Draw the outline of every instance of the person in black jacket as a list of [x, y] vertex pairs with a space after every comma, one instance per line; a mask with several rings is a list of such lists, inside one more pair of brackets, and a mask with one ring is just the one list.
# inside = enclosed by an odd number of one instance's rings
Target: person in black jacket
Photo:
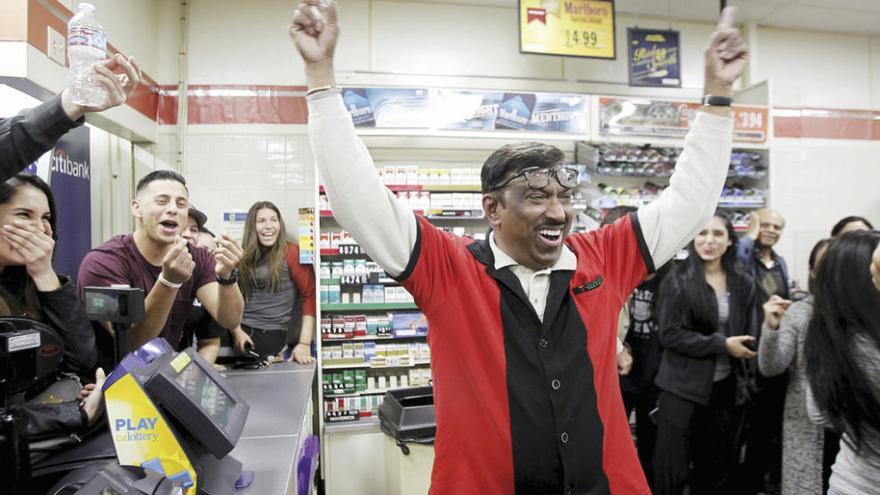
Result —
[[126, 58], [119, 53], [105, 61], [95, 64], [96, 80], [107, 89], [108, 97], [104, 105], [97, 107], [83, 107], [72, 102], [67, 89], [39, 106], [25, 110], [10, 118], [0, 118], [0, 181], [5, 181], [18, 173], [54, 146], [58, 139], [70, 130], [82, 124], [86, 113], [99, 112], [120, 105], [126, 101], [140, 81], [141, 71], [132, 57]]
[[[79, 302], [75, 285], [66, 277], [57, 275], [52, 267], [52, 256], [54, 252], [56, 211], [53, 195], [48, 185], [36, 176], [18, 175], [0, 184], [0, 316], [19, 316], [41, 321], [55, 330], [63, 340], [64, 352], [60, 370], [84, 378], [92, 376], [97, 360], [94, 332]], [[25, 405], [21, 411], [29, 418], [28, 435], [33, 437], [76, 432], [92, 423], [98, 415], [100, 402], [100, 386], [83, 388], [80, 394], [83, 404], [73, 401], [55, 404]], [[103, 380], [103, 371], [97, 370], [96, 375], [98, 385]]]
[[669, 273], [661, 285], [659, 300], [659, 338], [664, 350], [656, 380], [659, 390], [658, 431], [654, 465], [656, 494], [680, 495], [689, 478], [691, 495], [731, 493], [730, 474], [735, 465], [744, 405], [755, 388], [755, 351], [748, 346], [755, 344], [755, 286], [751, 278], [736, 266], [736, 240], [731, 222], [723, 213], [717, 213], [687, 248], [688, 258]]

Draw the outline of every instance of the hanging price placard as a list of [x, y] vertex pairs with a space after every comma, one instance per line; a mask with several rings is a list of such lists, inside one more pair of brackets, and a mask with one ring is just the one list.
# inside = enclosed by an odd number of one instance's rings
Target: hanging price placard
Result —
[[589, 0], [519, 0], [520, 48], [521, 53], [529, 53], [609, 59], [616, 59], [615, 42], [615, 18], [613, 1]]

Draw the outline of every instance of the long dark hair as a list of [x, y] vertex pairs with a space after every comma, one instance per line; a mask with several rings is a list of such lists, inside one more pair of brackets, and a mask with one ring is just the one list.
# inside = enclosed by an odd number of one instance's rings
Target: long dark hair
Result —
[[[683, 311], [689, 324], [695, 330], [706, 332], [716, 330], [718, 323], [718, 310], [716, 296], [707, 283], [704, 263], [695, 250], [694, 242], [690, 242], [687, 246], [687, 258], [675, 266], [664, 279], [661, 285], [660, 298], [675, 303], [659, 305], [670, 311]], [[736, 238], [734, 228], [729, 218], [724, 212], [716, 211], [714, 215], [725, 223], [725, 228], [732, 243], [723, 254], [721, 258], [721, 265], [726, 274], [730, 275], [736, 272]]]
[[817, 242], [812, 249], [810, 253], [808, 262], [810, 272], [808, 276], [808, 289], [811, 294], [814, 290], [815, 276], [815, 271], [817, 267], [818, 256], [820, 251], [831, 243], [834, 240], [828, 237]]
[[872, 224], [868, 220], [863, 217], [859, 216], [847, 216], [838, 221], [832, 228], [830, 236], [834, 238], [838, 236], [843, 228], [850, 223], [860, 222], [866, 225], [870, 229], [874, 228]]
[[[287, 248], [286, 229], [284, 221], [280, 211], [274, 203], [267, 201], [253, 203], [247, 214], [243, 238], [243, 255], [239, 265], [240, 272], [239, 285], [245, 299], [246, 300], [256, 287], [255, 274], [255, 267], [265, 259], [268, 266], [268, 274], [267, 287], [272, 293], [281, 290], [281, 265], [284, 261]], [[264, 247], [260, 244], [256, 230], [256, 216], [260, 209], [271, 209], [276, 213], [280, 226], [277, 239], [274, 245], [270, 247]]]
[[[879, 377], [872, 373], [880, 359], [880, 293], [872, 283], [869, 268], [870, 261], [880, 239], [875, 232], [849, 232], [833, 241], [819, 265], [815, 281], [814, 310], [805, 339], [805, 352], [808, 378], [816, 403], [824, 412], [836, 430], [845, 433], [844, 439], [858, 452], [864, 452], [865, 447], [876, 456], [880, 456], [880, 402], [877, 394]], [[872, 367], [863, 365], [866, 360], [872, 361]]]
[[[28, 275], [25, 266], [7, 266], [3, 271], [3, 279], [12, 280], [15, 286], [22, 287], [21, 294], [21, 301], [15, 300], [16, 294], [10, 294], [5, 290], [0, 291], [0, 316], [9, 316], [16, 312], [16, 306], [24, 306], [18, 310], [33, 318], [41, 319], [41, 308], [36, 288], [33, 281]], [[49, 223], [51, 227], [53, 240], [57, 240], [56, 228], [57, 212], [53, 194], [48, 184], [37, 176], [18, 174], [0, 184], [0, 204], [7, 204], [22, 187], [28, 186], [33, 187], [44, 193], [48, 202], [50, 214]]]

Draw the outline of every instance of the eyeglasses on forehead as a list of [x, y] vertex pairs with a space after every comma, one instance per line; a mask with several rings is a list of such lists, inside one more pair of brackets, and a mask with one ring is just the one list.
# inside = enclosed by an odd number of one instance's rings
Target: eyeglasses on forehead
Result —
[[551, 168], [529, 167], [510, 177], [493, 187], [490, 191], [495, 191], [505, 187], [518, 178], [524, 177], [527, 183], [530, 188], [541, 189], [549, 187], [551, 178], [555, 178], [560, 185], [565, 188], [572, 188], [578, 185], [579, 181], [579, 171], [573, 167], [561, 166]]

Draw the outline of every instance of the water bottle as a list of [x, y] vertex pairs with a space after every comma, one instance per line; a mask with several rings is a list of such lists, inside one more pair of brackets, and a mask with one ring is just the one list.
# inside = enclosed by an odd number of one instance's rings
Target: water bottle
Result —
[[107, 98], [107, 91], [97, 80], [95, 70], [90, 66], [106, 58], [106, 36], [102, 26], [95, 16], [95, 7], [88, 3], [80, 3], [77, 12], [69, 22], [67, 44], [69, 65], [68, 80], [72, 102], [79, 105], [93, 107], [103, 105]]

